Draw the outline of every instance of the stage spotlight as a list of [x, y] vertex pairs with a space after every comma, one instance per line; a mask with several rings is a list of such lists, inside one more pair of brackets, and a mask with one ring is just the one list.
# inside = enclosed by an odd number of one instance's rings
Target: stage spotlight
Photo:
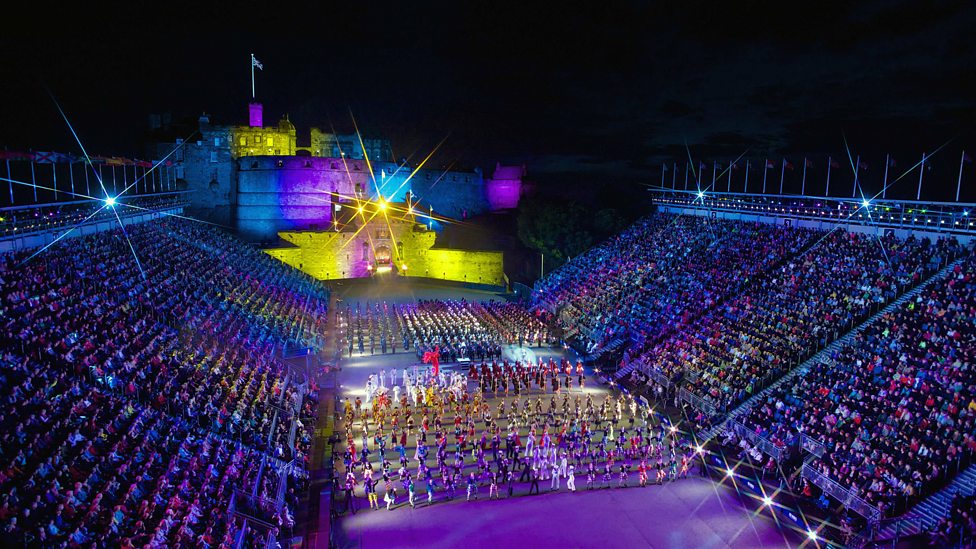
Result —
[[106, 206], [111, 208], [115, 206], [116, 204], [116, 198], [114, 197], [108, 196], [104, 201]]
[[697, 195], [699, 199], [704, 199], [705, 194], [704, 191], [698, 191]]
[[726, 472], [726, 477], [730, 478], [734, 476], [734, 472], [733, 469], [727, 469]]
[[807, 530], [807, 535], [808, 539], [815, 542], [818, 541], [819, 537], [816, 531], [812, 530]]
[[764, 496], [762, 500], [764, 506], [772, 506], [773, 504], [773, 500], [768, 496]]
[[862, 205], [864, 208], [868, 208], [870, 205], [870, 201], [867, 199], [863, 199], [862, 201]]
[[704, 453], [704, 449], [701, 445], [697, 445], [695, 448], [695, 449], [698, 454], [702, 454]]

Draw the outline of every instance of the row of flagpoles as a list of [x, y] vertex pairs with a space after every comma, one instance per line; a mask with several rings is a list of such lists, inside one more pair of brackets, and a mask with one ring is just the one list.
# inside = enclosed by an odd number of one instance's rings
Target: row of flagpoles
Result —
[[[80, 163], [86, 165], [83, 169], [85, 196], [93, 197], [91, 175], [97, 176], [95, 184], [103, 180], [107, 186], [109, 180], [103, 175], [103, 168], [111, 168], [111, 184], [113, 193], [118, 191], [116, 183], [116, 169], [121, 167], [123, 188], [128, 187], [129, 177], [127, 168], [131, 167], [133, 181], [139, 180], [139, 169], [142, 169], [143, 193], [176, 191], [176, 183], [171, 170], [175, 163], [168, 160], [147, 161], [117, 157], [92, 156], [87, 158], [67, 153], [36, 151], [25, 152], [21, 151], [0, 150], [0, 161], [4, 162], [6, 169], [6, 180], [8, 184], [10, 204], [16, 204], [14, 184], [20, 182], [33, 188], [33, 202], [38, 203], [38, 189], [53, 191], [54, 199], [58, 200], [59, 192], [76, 196], [80, 194], [80, 190], [76, 192], [74, 165]], [[30, 163], [30, 181], [21, 182], [12, 177], [11, 162], [25, 161]], [[51, 187], [37, 184], [37, 165], [50, 165], [52, 174]], [[68, 165], [69, 185], [62, 189], [58, 188], [58, 165]], [[89, 160], [91, 164], [91, 170], [87, 169]], [[140, 192], [138, 186], [135, 191]]]
[[[723, 176], [727, 179], [726, 192], [732, 192], [732, 180], [733, 172], [744, 168], [745, 174], [743, 192], [748, 194], [751, 160], [745, 160], [744, 165], [734, 162], [728, 163], [723, 171], [722, 162], [712, 162], [711, 186], [706, 189], [702, 189], [702, 178], [707, 166], [704, 162], [700, 162], [697, 172], [688, 164], [684, 164], [684, 190], [688, 190], [688, 178], [690, 170], [697, 190], [717, 190]], [[768, 171], [780, 168], [779, 194], [783, 194], [785, 174], [786, 170], [795, 170], [794, 164], [784, 157], [780, 162], [766, 158], [763, 162], [762, 194], [767, 193]], [[852, 198], [858, 198], [860, 184], [859, 179], [861, 172], [867, 171], [868, 165], [858, 156], [852, 163], [854, 174]], [[666, 173], [671, 172], [671, 188], [677, 190], [678, 163], [674, 162], [670, 168], [667, 163], [662, 163], [661, 187], [666, 189]], [[964, 165], [974, 162], [972, 156], [962, 150], [959, 165], [955, 200], [959, 202]], [[924, 175], [930, 156], [923, 152], [921, 160], [916, 166], [919, 170], [916, 200], [921, 200], [921, 195]], [[886, 155], [884, 177], [881, 198], [886, 198], [888, 188], [890, 184], [889, 169], [897, 167], [897, 162], [890, 155]], [[831, 170], [841, 168], [841, 164], [829, 155], [826, 160], [826, 179], [825, 196], [830, 196], [830, 186]], [[806, 194], [807, 169], [815, 166], [815, 162], [805, 157], [802, 164], [801, 196]]]
[[[23, 160], [42, 164], [87, 162], [87, 158], [69, 153], [34, 151], [27, 152], [21, 151], [0, 150], [0, 160], [12, 161]], [[91, 164], [100, 164], [120, 166], [135, 166], [148, 168], [161, 163], [168, 167], [174, 164], [170, 161], [148, 161], [118, 157], [90, 156]]]

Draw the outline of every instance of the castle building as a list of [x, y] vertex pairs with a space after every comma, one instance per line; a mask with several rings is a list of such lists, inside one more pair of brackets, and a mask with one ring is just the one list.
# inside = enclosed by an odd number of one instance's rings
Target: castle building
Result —
[[[343, 219], [341, 214], [368, 204], [390, 204], [431, 214], [441, 220], [466, 219], [488, 212], [516, 208], [522, 193], [525, 166], [496, 166], [492, 178], [484, 179], [480, 169], [449, 171], [425, 169], [394, 161], [390, 141], [380, 138], [330, 133], [311, 127], [307, 146], [298, 146], [296, 128], [285, 114], [274, 126], [265, 126], [263, 106], [253, 101], [248, 108], [248, 125], [217, 125], [205, 114], [199, 118], [195, 138], [186, 143], [156, 143], [150, 154], [156, 159], [177, 148], [171, 159], [176, 163], [182, 189], [189, 191], [189, 215], [232, 227], [243, 237], [277, 246], [283, 240], [293, 246], [268, 250], [272, 255], [324, 279], [367, 275], [386, 261], [393, 270], [399, 270], [398, 250], [405, 250], [407, 264], [416, 266], [410, 276], [428, 276], [452, 280], [498, 284], [502, 279], [500, 254], [438, 249], [435, 245], [437, 224], [384, 216], [385, 227], [376, 227], [378, 220]], [[331, 248], [343, 239], [351, 239], [354, 233], [370, 238], [341, 246], [342, 253]], [[362, 253], [364, 244], [370, 247], [366, 258]], [[383, 241], [402, 242], [403, 247]], [[351, 246], [361, 253], [347, 252]]]

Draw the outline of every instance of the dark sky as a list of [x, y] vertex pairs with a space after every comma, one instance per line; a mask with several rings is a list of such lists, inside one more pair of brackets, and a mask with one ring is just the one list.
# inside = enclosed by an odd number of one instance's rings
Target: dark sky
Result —
[[398, 156], [421, 157], [445, 136], [449, 136], [435, 164], [455, 160], [466, 166], [525, 161], [537, 179], [570, 182], [614, 178], [655, 181], [662, 158], [686, 158], [685, 142], [696, 160], [737, 155], [748, 149], [751, 158], [810, 152], [843, 153], [845, 136], [852, 149], [880, 168], [886, 151], [893, 151], [903, 165], [953, 138], [941, 154], [947, 167], [958, 162], [960, 148], [976, 149], [971, 128], [976, 117], [976, 11], [970, 2], [865, 2], [589, 2], [585, 3], [497, 2], [326, 2], [298, 8], [288, 2], [191, 4], [129, 3], [109, 9], [81, 2], [70, 8], [30, 4], [31, 13], [6, 22], [0, 35], [4, 64], [3, 102], [0, 108], [0, 144], [15, 148], [76, 150], [44, 87], [58, 98], [92, 153], [137, 155], [149, 113], [164, 112], [193, 117], [206, 110], [219, 122], [244, 122], [249, 91], [249, 52], [254, 52], [266, 68], [257, 75], [258, 96], [266, 105], [266, 121], [287, 112], [301, 133], [314, 125], [348, 131], [351, 108], [365, 133], [389, 137]]

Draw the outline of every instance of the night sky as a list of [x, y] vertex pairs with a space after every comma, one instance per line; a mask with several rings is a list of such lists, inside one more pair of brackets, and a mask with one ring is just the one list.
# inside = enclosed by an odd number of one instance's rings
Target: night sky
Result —
[[138, 155], [150, 112], [195, 117], [205, 110], [219, 123], [244, 123], [250, 91], [249, 53], [254, 52], [266, 68], [257, 75], [258, 99], [265, 103], [266, 123], [287, 112], [302, 136], [312, 126], [351, 131], [350, 108], [365, 134], [389, 137], [397, 156], [420, 158], [445, 136], [449, 137], [433, 163], [491, 167], [495, 161], [528, 163], [533, 178], [543, 182], [659, 181], [661, 160], [687, 157], [686, 143], [695, 160], [733, 157], [747, 150], [750, 157], [844, 152], [844, 139], [878, 171], [889, 150], [903, 167], [952, 138], [941, 154], [945, 174], [953, 174], [962, 148], [976, 149], [972, 131], [976, 113], [976, 11], [970, 2], [920, 2], [707, 2], [601, 2], [579, 3], [491, 2], [317, 3], [315, 8], [295, 8], [286, 3], [153, 4], [134, 2], [109, 10], [82, 3], [70, 8], [41, 8], [5, 24], [0, 37], [4, 59], [4, 100], [0, 108], [0, 146], [76, 151], [44, 87], [58, 98], [92, 153]]

